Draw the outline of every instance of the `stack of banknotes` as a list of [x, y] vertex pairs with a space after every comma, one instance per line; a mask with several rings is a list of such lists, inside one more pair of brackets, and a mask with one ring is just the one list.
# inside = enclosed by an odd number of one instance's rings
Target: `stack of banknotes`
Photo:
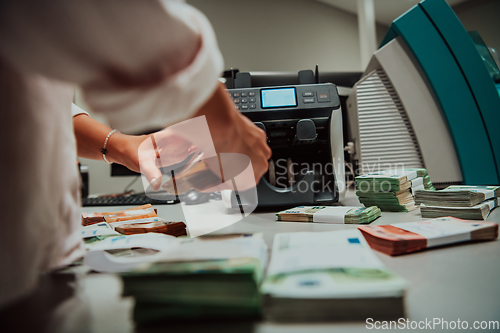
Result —
[[415, 252], [429, 248], [463, 242], [469, 241], [492, 240], [498, 238], [498, 224], [490, 222], [483, 222], [469, 221], [458, 219], [451, 217], [444, 217], [444, 218], [415, 222], [400, 223], [391, 225], [363, 226], [358, 227], [372, 248], [379, 251], [392, 256]]
[[325, 232], [300, 232], [275, 234], [271, 260], [266, 277], [261, 288], [264, 297], [263, 310], [265, 318], [271, 321], [286, 322], [322, 322], [338, 320], [365, 320], [370, 317], [379, 320], [388, 320], [404, 317], [403, 296], [407, 285], [406, 281], [385, 268], [381, 261], [375, 255], [359, 231], [355, 229]]
[[158, 261], [130, 272], [122, 273], [124, 287], [123, 296], [133, 296], [136, 300], [133, 317], [136, 323], [140, 323], [163, 320], [221, 319], [258, 318], [261, 314], [261, 299], [258, 287], [262, 281], [267, 252], [264, 240], [253, 235], [246, 235], [233, 238], [201, 240], [181, 244], [181, 252], [188, 253], [191, 258], [172, 260], [176, 255], [171, 253], [169, 261]]
[[181, 221], [168, 221], [158, 217], [156, 211], [151, 204], [146, 204], [128, 209], [112, 212], [97, 213], [91, 212], [82, 212], [82, 225], [87, 228], [100, 223], [107, 223], [109, 227], [121, 234], [127, 235], [145, 233], [151, 232], [160, 233], [176, 236], [187, 235], [186, 224]]
[[93, 212], [82, 212], [82, 225], [85, 226], [90, 225], [95, 223], [104, 222], [112, 223], [126, 221], [149, 218], [157, 218], [158, 216], [151, 204], [145, 204], [145, 205], [134, 207], [129, 209], [112, 212], [95, 213]]
[[436, 191], [425, 190], [416, 192], [416, 203], [420, 205], [422, 217], [427, 217], [432, 218], [436, 217], [449, 216], [466, 219], [483, 220], [487, 218], [492, 210], [499, 205], [500, 195], [500, 186], [450, 186], [442, 190]]
[[389, 169], [378, 172], [369, 173], [355, 178], [357, 187], [356, 193], [360, 202], [367, 206], [378, 206], [382, 211], [407, 212], [417, 209], [414, 199], [414, 192], [425, 189], [424, 180], [426, 173], [425, 169]]
[[261, 263], [255, 258], [246, 258], [235, 261], [230, 259], [222, 260], [167, 263], [157, 263], [150, 265], [147, 269], [121, 274], [124, 283], [123, 296], [131, 296], [135, 297], [134, 319], [136, 323], [150, 322], [162, 319], [171, 320], [210, 319], [256, 317], [260, 317], [260, 300], [255, 273], [261, 274], [262, 268]]
[[407, 168], [404, 170], [412, 171], [416, 171], [417, 173], [417, 177], [422, 177], [423, 179], [424, 190], [430, 190], [434, 191], [436, 190], [431, 181], [426, 169], [424, 168]]
[[[161, 234], [148, 233], [107, 239], [91, 247], [86, 256], [84, 263], [95, 271], [115, 273], [119, 273], [123, 281], [123, 296], [132, 296], [135, 300], [133, 318], [138, 324], [161, 320], [178, 321], [205, 319], [216, 320], [236, 318], [259, 318], [261, 314], [261, 299], [259, 287], [263, 278], [264, 268], [267, 263], [267, 247], [261, 234], [235, 234], [219, 236], [201, 237], [194, 239], [185, 237], [177, 238]], [[143, 255], [146, 249], [148, 255]]]
[[366, 224], [370, 223], [382, 215], [379, 208], [375, 206], [365, 208], [361, 207], [333, 206], [299, 206], [294, 208], [286, 210], [276, 213], [276, 221], [306, 222], [328, 223], [345, 224]]
[[417, 177], [422, 177], [423, 179], [423, 181], [424, 189], [429, 190], [436, 190], [433, 185], [428, 174], [427, 169], [423, 168], [405, 168], [402, 170], [411, 171], [416, 171], [417, 173]]

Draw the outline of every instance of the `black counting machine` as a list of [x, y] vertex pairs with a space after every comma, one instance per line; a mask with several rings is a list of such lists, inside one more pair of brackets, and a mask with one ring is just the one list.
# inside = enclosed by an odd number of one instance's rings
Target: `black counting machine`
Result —
[[248, 73], [234, 73], [234, 79], [228, 90], [238, 110], [266, 132], [268, 144], [272, 150], [272, 157], [269, 162], [269, 170], [257, 185], [258, 207], [271, 207], [305, 205], [328, 205], [342, 200], [345, 193], [344, 148], [341, 106], [336, 85], [332, 83], [318, 83], [318, 73], [316, 68], [316, 75], [311, 71], [299, 71], [298, 76], [298, 84], [260, 87], [252, 86], [252, 75]]

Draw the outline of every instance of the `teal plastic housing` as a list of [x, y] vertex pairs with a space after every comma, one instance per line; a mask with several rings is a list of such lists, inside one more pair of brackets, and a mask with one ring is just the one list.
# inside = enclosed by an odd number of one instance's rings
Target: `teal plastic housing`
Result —
[[444, 0], [424, 0], [396, 19], [392, 24], [382, 43], [381, 47], [399, 35], [407, 45], [418, 62], [432, 89], [448, 126], [460, 164], [464, 184], [477, 185], [491, 185], [500, 184], [500, 97], [496, 87], [473, 41], [453, 11]]

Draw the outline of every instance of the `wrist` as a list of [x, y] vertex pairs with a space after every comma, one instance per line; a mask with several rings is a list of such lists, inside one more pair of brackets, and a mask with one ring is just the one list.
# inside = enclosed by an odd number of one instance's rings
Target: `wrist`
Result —
[[106, 137], [105, 137], [103, 146], [101, 149], [102, 156], [104, 161], [108, 164], [112, 164], [113, 162], [114, 161], [110, 161], [107, 156], [109, 147], [108, 143], [111, 136], [115, 134], [115, 133], [119, 133], [119, 131], [115, 129], [110, 131], [109, 131]]
[[106, 149], [107, 151], [106, 155], [106, 159], [110, 162], [122, 164], [124, 159], [125, 151], [125, 147], [127, 143], [127, 138], [126, 140], [127, 135], [117, 132], [115, 132], [108, 140]]
[[133, 171], [140, 172], [138, 157], [138, 148], [141, 143], [149, 136], [147, 135], [136, 136], [132, 135], [128, 135], [120, 133], [117, 133], [110, 137], [108, 144], [109, 146], [107, 158], [112, 162], [120, 164], [125, 166]]

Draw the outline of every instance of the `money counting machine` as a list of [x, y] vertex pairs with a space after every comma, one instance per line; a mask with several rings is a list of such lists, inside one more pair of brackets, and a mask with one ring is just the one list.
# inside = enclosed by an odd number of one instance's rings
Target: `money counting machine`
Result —
[[250, 73], [236, 73], [235, 88], [227, 89], [237, 108], [246, 116], [266, 132], [268, 143], [272, 151], [272, 157], [269, 163], [269, 170], [257, 185], [258, 207], [305, 205], [325, 205], [337, 202], [342, 199], [345, 192], [344, 159], [342, 117], [341, 108], [336, 86], [331, 83], [315, 83], [307, 79], [305, 84], [261, 87], [252, 87]]

